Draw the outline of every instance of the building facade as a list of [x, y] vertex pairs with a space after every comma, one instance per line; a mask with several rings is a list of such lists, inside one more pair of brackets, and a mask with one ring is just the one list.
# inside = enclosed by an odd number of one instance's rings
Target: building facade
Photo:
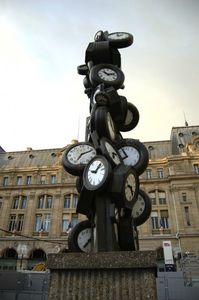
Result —
[[[39, 262], [45, 260], [49, 253], [57, 253], [61, 251], [67, 251], [67, 242], [68, 230], [85, 217], [76, 213], [76, 207], [78, 199], [78, 193], [75, 186], [76, 178], [63, 170], [61, 163], [61, 158], [65, 148], [37, 150], [29, 148], [25, 151], [13, 152], [6, 152], [0, 146], [0, 269], [31, 269]], [[186, 252], [199, 252], [199, 126], [172, 127], [170, 140], [164, 141], [145, 142], [150, 157], [149, 164], [146, 170], [140, 177], [141, 188], [150, 196], [152, 203], [152, 213], [147, 222], [138, 227], [141, 250], [152, 249], [161, 249], [163, 241], [168, 240], [172, 243], [174, 258]]]

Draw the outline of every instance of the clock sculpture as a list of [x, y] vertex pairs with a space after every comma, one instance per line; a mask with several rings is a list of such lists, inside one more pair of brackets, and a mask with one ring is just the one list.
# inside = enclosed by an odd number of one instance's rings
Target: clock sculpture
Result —
[[85, 63], [77, 68], [79, 74], [84, 76], [83, 83], [89, 100], [90, 115], [87, 121], [85, 142], [79, 142], [68, 147], [63, 154], [62, 163], [65, 170], [71, 174], [77, 176], [76, 187], [80, 195], [77, 206], [77, 212], [86, 216], [87, 220], [80, 222], [70, 230], [68, 238], [68, 246], [70, 251], [79, 252], [120, 251], [139, 250], [138, 233], [137, 227], [144, 223], [149, 217], [151, 210], [151, 202], [148, 196], [139, 186], [139, 177], [145, 170], [148, 164], [148, 151], [140, 141], [135, 139], [123, 139], [121, 132], [126, 132], [135, 128], [139, 120], [139, 113], [137, 108], [123, 96], [118, 94], [118, 89], [123, 89], [125, 76], [121, 69], [121, 57], [118, 49], [130, 46], [133, 42], [133, 36], [125, 32], [117, 32], [111, 33], [98, 31], [94, 38], [94, 42], [89, 43], [85, 56]]

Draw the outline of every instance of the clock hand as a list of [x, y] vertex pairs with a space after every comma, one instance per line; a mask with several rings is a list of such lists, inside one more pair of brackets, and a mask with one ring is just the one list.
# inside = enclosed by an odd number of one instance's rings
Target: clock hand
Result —
[[102, 163], [100, 163], [95, 171], [96, 174], [98, 170], [101, 166], [102, 164]]
[[77, 159], [78, 161], [81, 157], [82, 156], [92, 151], [92, 150], [92, 149], [85, 152], [81, 153]]
[[101, 166], [103, 164], [100, 163], [95, 170], [91, 170], [91, 174], [92, 173], [96, 174], [98, 170]]
[[115, 156], [117, 156], [117, 153], [116, 152], [112, 152], [112, 157], [114, 160]]
[[127, 186], [131, 191], [132, 196], [134, 193], [132, 186], [128, 184]]
[[108, 75], [114, 75], [116, 73], [112, 72], [108, 72], [104, 71], [105, 74]]
[[83, 248], [86, 248], [91, 241], [91, 237], [89, 240], [88, 238], [88, 241], [84, 244]]
[[121, 150], [124, 155], [122, 158], [123, 158], [123, 160], [127, 158], [128, 158], [128, 156], [124, 149], [121, 149]]

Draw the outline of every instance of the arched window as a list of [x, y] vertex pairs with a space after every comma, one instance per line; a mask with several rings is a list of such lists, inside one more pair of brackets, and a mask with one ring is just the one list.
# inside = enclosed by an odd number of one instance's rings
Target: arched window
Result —
[[30, 259], [33, 259], [46, 260], [46, 255], [45, 251], [44, 251], [41, 249], [36, 249], [32, 251], [30, 255]]
[[52, 204], [53, 198], [51, 195], [44, 194], [46, 195], [43, 195], [39, 196], [38, 201], [37, 207], [38, 209], [42, 209], [46, 208], [47, 209], [52, 208]]
[[18, 258], [18, 255], [15, 249], [13, 248], [9, 248], [5, 249], [2, 255], [2, 258], [9, 258], [7, 259], [11, 258], [16, 259]]

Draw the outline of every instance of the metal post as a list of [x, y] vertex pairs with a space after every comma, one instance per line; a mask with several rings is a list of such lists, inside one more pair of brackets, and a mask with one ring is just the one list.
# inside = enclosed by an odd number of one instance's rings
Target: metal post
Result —
[[114, 225], [112, 220], [111, 217], [111, 199], [105, 194], [97, 194], [96, 197], [95, 201], [96, 205], [96, 243], [95, 248], [97, 252], [102, 252], [115, 251], [117, 247], [116, 237], [114, 229]]

